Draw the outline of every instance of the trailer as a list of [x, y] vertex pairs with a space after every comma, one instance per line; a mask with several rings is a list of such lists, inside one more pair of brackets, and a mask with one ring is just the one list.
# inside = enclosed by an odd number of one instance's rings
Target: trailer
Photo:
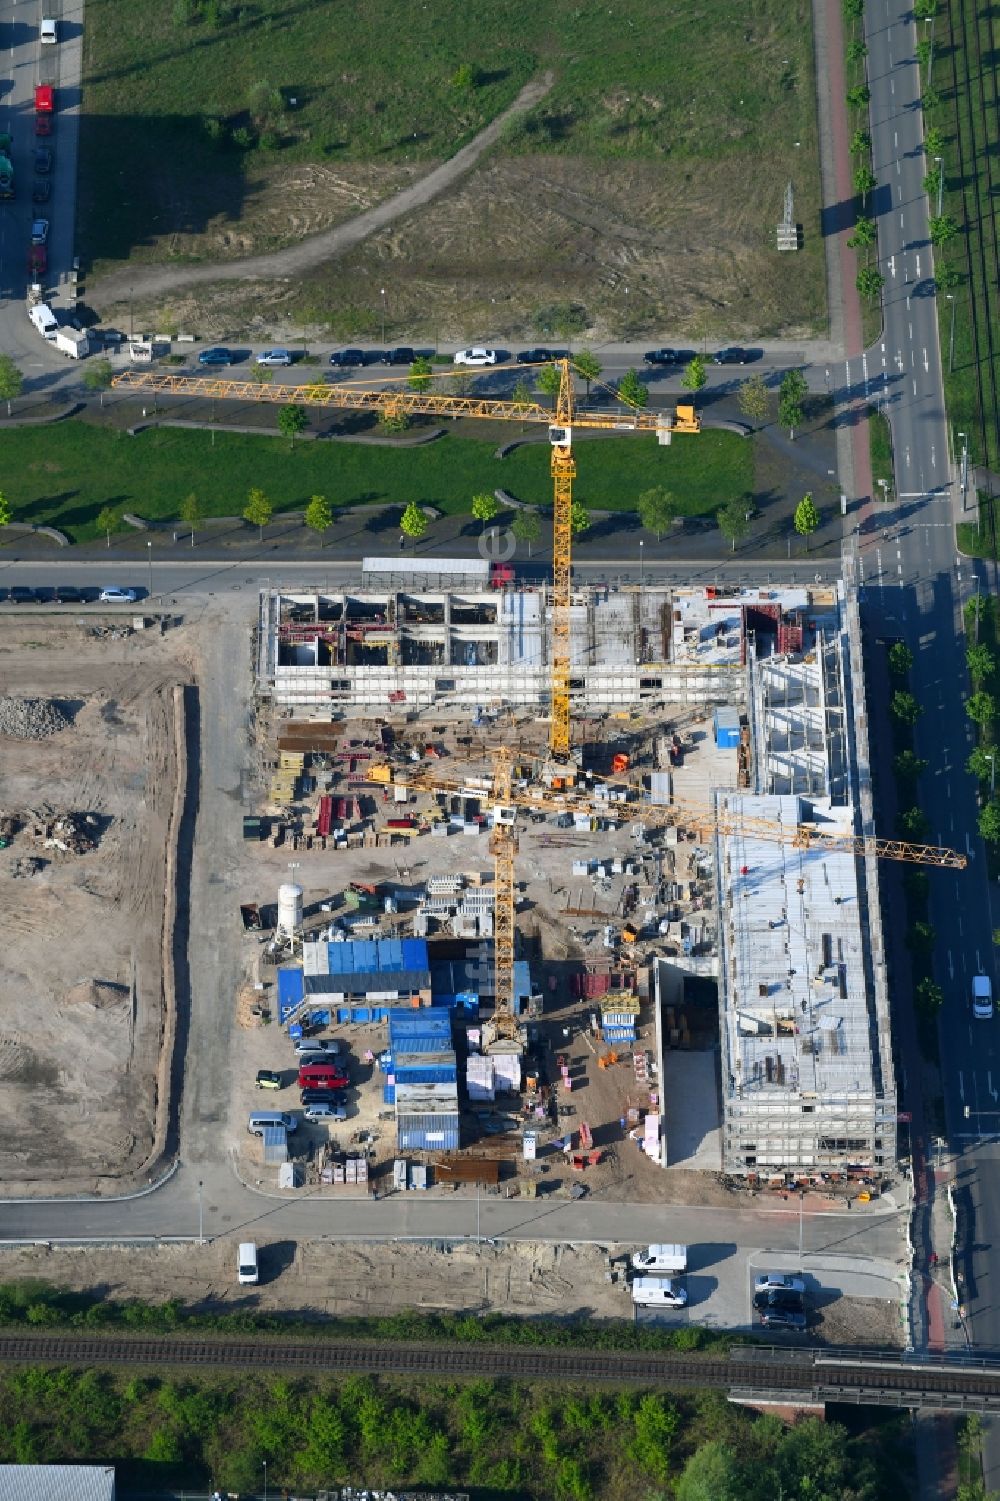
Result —
[[76, 329], [70, 326], [61, 326], [56, 329], [53, 341], [58, 350], [69, 357], [75, 359], [85, 358], [91, 351], [90, 334], [85, 330]]

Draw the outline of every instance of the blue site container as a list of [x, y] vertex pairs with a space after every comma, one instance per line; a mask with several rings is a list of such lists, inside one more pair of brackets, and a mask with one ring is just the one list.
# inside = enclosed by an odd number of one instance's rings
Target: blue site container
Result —
[[717, 748], [724, 749], [733, 749], [738, 747], [740, 742], [740, 726], [738, 709], [732, 707], [722, 706], [714, 710], [713, 719], [715, 740]]

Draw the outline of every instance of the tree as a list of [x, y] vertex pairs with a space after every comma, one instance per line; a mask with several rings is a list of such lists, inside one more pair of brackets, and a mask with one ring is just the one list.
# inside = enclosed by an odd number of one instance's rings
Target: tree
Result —
[[976, 746], [971, 753], [966, 763], [966, 770], [980, 782], [995, 782], [995, 771], [994, 762], [1000, 751], [987, 751], [985, 747]]
[[981, 728], [985, 728], [993, 719], [996, 713], [996, 700], [992, 694], [984, 690], [979, 690], [971, 695], [966, 702], [966, 711], [969, 718]]
[[849, 248], [869, 248], [875, 244], [877, 235], [875, 220], [861, 215], [856, 221], [853, 233], [848, 239], [847, 243]]
[[848, 89], [846, 97], [848, 105], [852, 108], [860, 110], [866, 108], [870, 101], [870, 90], [866, 84], [859, 84]]
[[940, 167], [936, 164], [925, 174], [922, 180], [922, 187], [924, 192], [929, 199], [935, 199], [941, 186], [942, 176]]
[[740, 384], [737, 393], [737, 399], [740, 410], [743, 415], [755, 421], [763, 421], [768, 417], [770, 395], [764, 377], [758, 373]]
[[689, 1457], [677, 1482], [675, 1493], [676, 1501], [741, 1501], [747, 1496], [746, 1477], [735, 1455], [729, 1447], [720, 1440], [709, 1440], [698, 1447]]
[[843, 0], [843, 7], [845, 18], [855, 21], [861, 18], [864, 12], [864, 0]]
[[511, 394], [511, 404], [520, 411], [527, 411], [534, 403], [534, 399], [531, 382], [523, 375], [518, 378]]
[[407, 382], [410, 389], [419, 392], [427, 390], [430, 385], [430, 379], [433, 371], [433, 367], [430, 360], [424, 356], [419, 356], [410, 364]]
[[670, 528], [679, 511], [679, 505], [675, 496], [661, 485], [642, 492], [638, 497], [637, 508], [642, 524], [647, 529], [656, 533], [657, 542], [661, 541], [661, 533]]
[[181, 519], [191, 528], [191, 547], [195, 546], [195, 533], [196, 529], [203, 518], [203, 508], [199, 497], [195, 492], [191, 492], [181, 501], [180, 512]]
[[871, 168], [866, 164], [859, 164], [855, 169], [853, 175], [853, 184], [855, 192], [861, 196], [863, 201], [867, 202], [868, 196], [876, 186], [877, 180]]
[[720, 530], [725, 538], [730, 541], [734, 552], [738, 542], [742, 540], [748, 530], [747, 503], [745, 499], [735, 496], [716, 511], [716, 520]]
[[943, 263], [935, 268], [935, 282], [938, 289], [946, 292], [954, 289], [961, 283], [962, 279], [961, 273], [954, 265]]
[[929, 826], [927, 818], [922, 809], [916, 805], [900, 813], [898, 820], [899, 838], [906, 840], [922, 840], [926, 838], [929, 832]]
[[272, 384], [274, 377], [273, 371], [270, 367], [256, 363], [251, 368], [251, 378], [257, 385], [262, 386]]
[[103, 408], [103, 394], [111, 385], [113, 378], [113, 369], [109, 359], [101, 359], [89, 362], [84, 372], [83, 381], [84, 385], [87, 390], [100, 392], [100, 403]]
[[919, 20], [930, 20], [934, 19], [937, 13], [937, 0], [915, 0], [913, 9], [915, 18]]
[[798, 504], [794, 513], [793, 524], [796, 532], [808, 539], [819, 527], [821, 518], [819, 511], [814, 502], [811, 493], [807, 493]]
[[941, 99], [938, 90], [928, 83], [924, 89], [921, 96], [921, 107], [925, 113], [929, 112], [935, 109], [940, 105]]
[[688, 362], [680, 382], [681, 386], [695, 395], [705, 386], [707, 379], [706, 361], [703, 355], [696, 355]]
[[9, 502], [4, 494], [0, 493], [0, 527], [10, 525], [13, 513]]
[[900, 782], [908, 786], [915, 786], [920, 777], [927, 768], [928, 763], [925, 759], [918, 757], [912, 749], [907, 748], [897, 754], [893, 759], [893, 766], [894, 774]]
[[932, 244], [937, 247], [943, 246], [956, 237], [959, 233], [960, 227], [956, 219], [950, 213], [930, 217], [929, 226], [930, 236]]
[[783, 426], [788, 427], [790, 439], [794, 440], [794, 429], [802, 424], [804, 416], [803, 401], [808, 389], [807, 381], [801, 371], [793, 369], [786, 372], [779, 386], [779, 420]]
[[600, 377], [603, 367], [596, 355], [589, 349], [583, 348], [571, 357], [572, 365], [576, 372], [586, 382], [586, 394], [589, 399], [591, 383]]
[[330, 527], [333, 519], [332, 508], [326, 497], [320, 494], [314, 494], [308, 503], [304, 515], [304, 524], [321, 537]]
[[464, 61], [456, 70], [451, 81], [454, 89], [464, 92], [469, 92], [479, 86], [482, 76], [478, 67], [474, 64]]
[[942, 153], [944, 148], [944, 134], [938, 127], [930, 127], [925, 131], [924, 148], [926, 156], [933, 157]]
[[846, 49], [846, 57], [848, 62], [854, 64], [862, 62], [868, 56], [868, 48], [862, 40], [855, 38], [848, 45]]
[[858, 292], [872, 302], [877, 300], [884, 284], [884, 277], [874, 266], [863, 266], [858, 272], [856, 279], [856, 285]]
[[536, 383], [539, 391], [544, 395], [555, 399], [559, 393], [561, 382], [561, 371], [556, 365], [545, 365], [537, 372]]
[[871, 150], [871, 137], [869, 131], [862, 129], [856, 129], [852, 136], [850, 146], [850, 152], [854, 155], [863, 155]]
[[8, 354], [0, 354], [0, 399], [7, 401], [7, 415], [11, 415], [11, 401], [21, 395], [23, 387], [23, 373]]
[[930, 978], [925, 978], [918, 983], [916, 990], [916, 995], [919, 1009], [931, 1018], [935, 1018], [943, 1005], [944, 995], [942, 987]]
[[573, 501], [571, 509], [570, 525], [573, 535], [580, 534], [589, 528], [591, 523], [588, 509], [580, 502]]
[[498, 513], [500, 508], [499, 503], [493, 494], [488, 492], [482, 492], [472, 496], [471, 513], [474, 518], [481, 521], [484, 534], [489, 522], [493, 520]]
[[400, 524], [401, 531], [415, 542], [425, 534], [428, 528], [428, 519], [422, 510], [415, 502], [411, 501], [407, 505], [401, 517]]
[[978, 820], [979, 831], [984, 840], [992, 844], [1000, 843], [1000, 802], [994, 799], [980, 810]]
[[295, 437], [303, 431], [308, 425], [308, 415], [304, 407], [294, 402], [279, 408], [277, 420], [279, 430], [282, 435], [289, 438], [290, 448], [294, 443]]
[[890, 673], [895, 677], [906, 678], [913, 666], [914, 660], [912, 651], [905, 642], [897, 641], [890, 648], [888, 654], [888, 664]]
[[536, 512], [520, 509], [514, 519], [511, 530], [516, 540], [527, 544], [529, 560], [531, 556], [532, 544], [538, 541], [541, 535], [541, 522]]
[[649, 397], [649, 389], [640, 379], [636, 371], [630, 368], [625, 373], [619, 381], [617, 393], [619, 400], [632, 408], [643, 408], [647, 405]]
[[269, 498], [262, 489], [255, 487], [250, 490], [247, 504], [243, 512], [243, 517], [248, 523], [258, 526], [260, 543], [263, 539], [263, 529], [270, 523], [273, 513], [273, 505]]
[[996, 667], [996, 660], [992, 650], [987, 644], [977, 644], [967, 648], [966, 655], [967, 665], [971, 676], [974, 681], [981, 680], [991, 676], [994, 672]]
[[110, 537], [113, 531], [117, 531], [119, 524], [119, 515], [111, 506], [104, 506], [97, 516], [96, 523], [98, 530], [105, 532], [107, 540], [107, 547], [110, 548]]
[[892, 717], [904, 725], [913, 726], [924, 710], [913, 694], [907, 690], [896, 690], [893, 694], [890, 704], [890, 712]]
[[925, 37], [921, 37], [917, 42], [915, 48], [915, 55], [919, 65], [925, 67], [928, 65], [931, 59], [933, 50], [931, 40]]
[[383, 434], [392, 436], [399, 435], [407, 431], [410, 421], [408, 414], [404, 411], [392, 411], [384, 408], [379, 414], [378, 421], [378, 427]]

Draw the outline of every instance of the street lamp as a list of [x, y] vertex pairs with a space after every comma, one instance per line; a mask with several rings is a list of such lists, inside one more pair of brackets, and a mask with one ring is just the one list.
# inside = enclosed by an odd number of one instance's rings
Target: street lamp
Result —
[[639, 558], [640, 580], [640, 593], [642, 593], [644, 582], [644, 539], [639, 539]]
[[133, 301], [134, 287], [130, 286], [129, 291], [129, 315], [130, 331], [129, 335], [130, 343], [134, 342], [134, 305]]
[[991, 767], [991, 802], [995, 797], [995, 753], [984, 752], [984, 757], [990, 761]]
[[267, 1501], [267, 1460], [262, 1461], [263, 1466], [264, 1486], [264, 1501]]
[[955, 328], [955, 299], [953, 294], [947, 293], [946, 298], [951, 304], [949, 347], [949, 374], [953, 372]]
[[386, 290], [383, 286], [380, 290], [381, 304], [382, 345], [385, 346], [386, 338]]
[[967, 464], [968, 460], [967, 435], [963, 432], [959, 432], [957, 435], [962, 442], [962, 447], [960, 477], [960, 488], [963, 501], [963, 509], [967, 485]]
[[198, 1179], [198, 1207], [199, 1229], [199, 1245], [204, 1245], [203, 1224], [203, 1181]]
[[934, 160], [938, 168], [937, 216], [940, 218], [942, 213], [943, 199], [943, 158], [935, 155]]
[[803, 1221], [804, 1189], [799, 1189], [799, 1235], [798, 1240], [799, 1244], [798, 1248], [800, 1269], [803, 1255]]
[[148, 595], [151, 599], [153, 593], [152, 586], [152, 541], [147, 541], [148, 575]]

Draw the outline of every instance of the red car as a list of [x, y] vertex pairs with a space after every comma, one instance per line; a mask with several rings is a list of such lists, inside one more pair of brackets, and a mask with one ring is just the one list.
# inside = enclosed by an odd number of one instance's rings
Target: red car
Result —
[[37, 277], [44, 276], [47, 271], [47, 251], [45, 245], [34, 245], [29, 249], [28, 260], [28, 272], [30, 276]]
[[317, 1065], [299, 1068], [298, 1083], [300, 1089], [326, 1089], [330, 1090], [347, 1089], [350, 1080], [341, 1070], [329, 1064]]
[[46, 136], [52, 134], [52, 116], [54, 112], [54, 87], [47, 85], [36, 85], [34, 92], [35, 116], [35, 136]]

